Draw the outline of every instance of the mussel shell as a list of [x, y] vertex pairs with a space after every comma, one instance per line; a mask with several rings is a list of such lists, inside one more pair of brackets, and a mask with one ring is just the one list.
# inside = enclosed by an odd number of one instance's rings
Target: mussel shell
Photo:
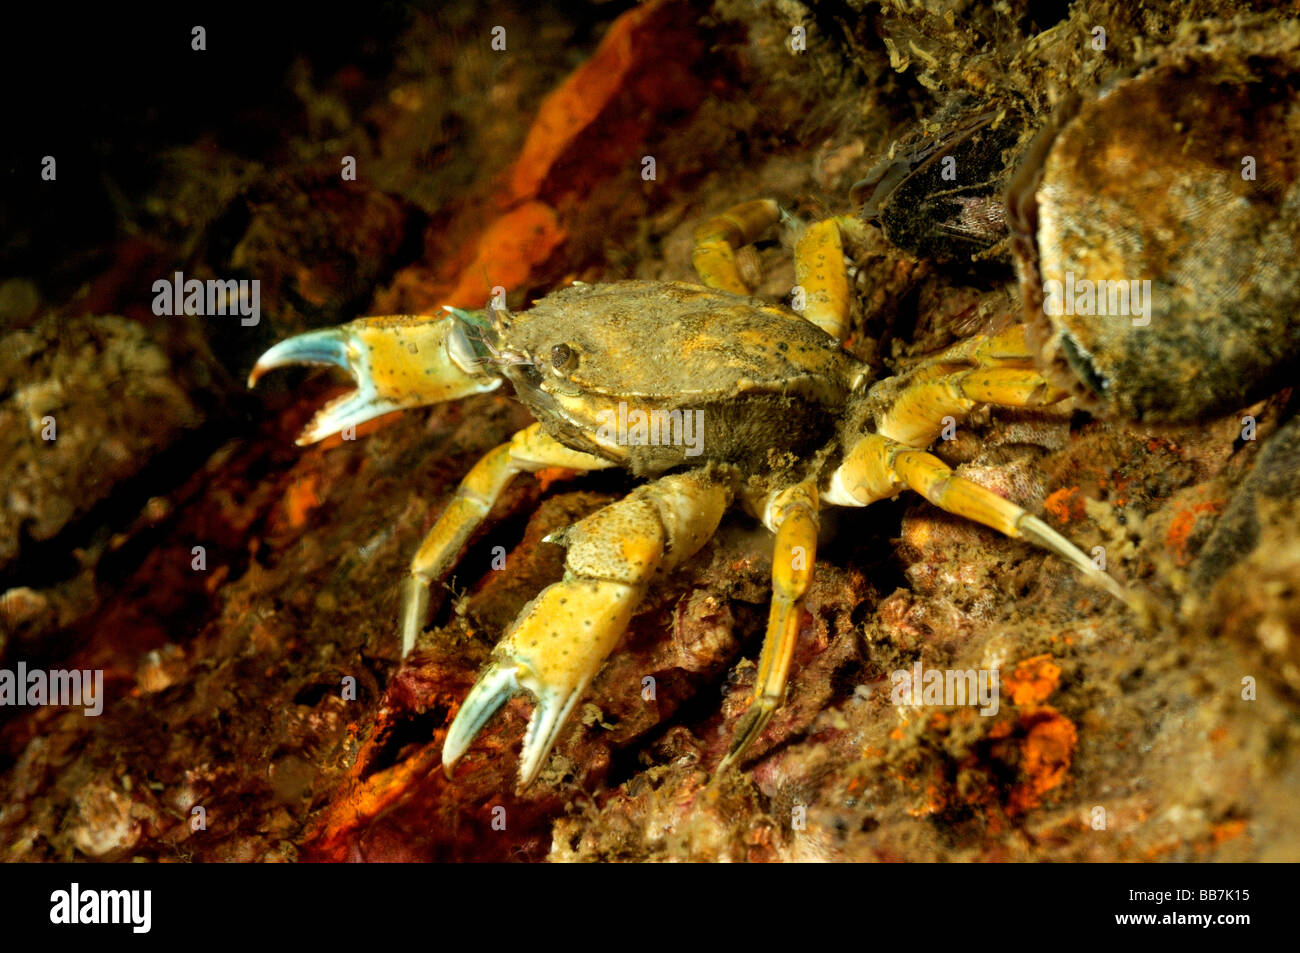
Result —
[[[1099, 93], [1064, 105], [1029, 151], [1008, 192], [1007, 203], [1026, 310], [1046, 373], [1094, 410], [1151, 423], [1193, 421], [1237, 408], [1291, 381], [1300, 347], [1300, 24], [1254, 22], [1201, 26], [1167, 48], [1134, 74], [1110, 83]], [[1058, 290], [1081, 282], [1150, 282], [1146, 314], [1110, 300], [1116, 314], [1088, 314], [1086, 297], [1073, 309]]]
[[850, 196], [863, 220], [879, 226], [890, 243], [915, 256], [941, 262], [970, 262], [1008, 236], [1003, 197], [1013, 167], [1027, 137], [1025, 117], [1015, 109], [986, 107], [978, 112], [969, 110], [950, 119], [935, 119], [942, 131], [929, 137], [918, 134], [898, 144], [893, 157], [883, 159], [854, 186]]

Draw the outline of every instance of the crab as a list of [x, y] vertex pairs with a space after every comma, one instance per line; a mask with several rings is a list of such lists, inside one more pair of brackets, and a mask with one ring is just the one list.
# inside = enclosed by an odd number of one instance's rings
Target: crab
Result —
[[1039, 373], [1022, 324], [965, 339], [901, 375], [879, 380], [843, 347], [851, 306], [843, 243], [862, 223], [851, 217], [831, 218], [804, 228], [794, 251], [801, 312], [748, 295], [734, 253], [783, 219], [778, 202], [761, 198], [708, 219], [695, 232], [694, 266], [702, 284], [637, 280], [565, 287], [520, 312], [448, 308], [446, 317], [398, 316], [370, 318], [289, 338], [266, 351], [251, 371], [250, 386], [271, 369], [294, 364], [334, 364], [350, 372], [358, 387], [320, 410], [297, 440], [306, 445], [383, 414], [497, 389], [506, 380], [537, 420], [474, 464], [411, 561], [400, 619], [403, 658], [412, 650], [426, 622], [430, 585], [444, 578], [507, 484], [519, 474], [557, 467], [580, 472], [622, 467], [647, 480], [626, 496], [546, 539], [567, 547], [564, 576], [528, 602], [508, 629], [447, 730], [441, 758], [448, 775], [487, 722], [512, 694], [524, 690], [536, 699], [520, 755], [519, 790], [535, 780], [567, 720], [619, 640], [656, 576], [684, 563], [711, 538], [729, 507], [738, 503], [773, 533], [772, 599], [752, 700], [717, 771], [739, 763], [782, 702], [815, 559], [820, 512], [826, 507], [862, 507], [912, 489], [937, 507], [1045, 548], [1133, 607], [1133, 596], [1068, 540], [1026, 509], [959, 475], [928, 450], [946, 424], [982, 404], [1027, 408], [1048, 406], [1067, 395]]

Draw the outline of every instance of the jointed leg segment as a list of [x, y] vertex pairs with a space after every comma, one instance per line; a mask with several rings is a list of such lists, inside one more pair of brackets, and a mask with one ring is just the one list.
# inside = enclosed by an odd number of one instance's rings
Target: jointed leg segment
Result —
[[737, 205], [705, 221], [694, 230], [693, 265], [702, 282], [709, 287], [741, 295], [749, 295], [751, 291], [740, 275], [735, 257], [735, 251], [755, 241], [781, 218], [780, 206], [773, 199], [759, 199]]
[[925, 362], [909, 374], [904, 385], [876, 418], [877, 432], [906, 445], [919, 448], [929, 447], [942, 431], [945, 417], [961, 418], [979, 404], [1024, 408], [1037, 408], [1055, 403], [1066, 397], [1066, 392], [1048, 383], [1035, 368], [1022, 325], [1016, 325], [997, 334], [970, 338]]
[[1126, 604], [1134, 605], [1133, 597], [1108, 575], [1096, 568], [1090, 559], [1067, 539], [1021, 507], [983, 487], [959, 476], [937, 457], [878, 434], [866, 434], [852, 449], [841, 466], [833, 474], [821, 499], [835, 505], [864, 506], [881, 499], [893, 497], [905, 488], [913, 489], [939, 508], [990, 527], [1014, 538], [1024, 538], [1062, 557]]
[[444, 741], [443, 763], [448, 772], [494, 712], [514, 692], [524, 688], [538, 700], [525, 737], [520, 766], [520, 789], [534, 780], [570, 712], [620, 638], [656, 570], [672, 568], [694, 553], [713, 534], [731, 498], [731, 487], [702, 470], [665, 477], [636, 491], [563, 531], [562, 542], [568, 547], [564, 579], [550, 586], [524, 608], [494, 652], [494, 659], [464, 701]]
[[847, 227], [847, 219], [833, 218], [810, 225], [804, 230], [795, 246], [794, 261], [797, 288], [802, 289], [804, 302], [802, 316], [838, 340], [844, 340], [848, 333], [852, 301], [841, 232]]
[[772, 603], [751, 705], [742, 718], [720, 771], [742, 758], [748, 747], [763, 731], [775, 710], [782, 704], [792, 657], [797, 641], [803, 598], [812, 580], [818, 532], [818, 494], [815, 482], [807, 481], [773, 494], [766, 507], [765, 522], [776, 534], [772, 573]]
[[1029, 369], [994, 367], [978, 367], [912, 383], [903, 389], [878, 421], [878, 432], [909, 446], [928, 447], [941, 434], [945, 417], [962, 418], [979, 404], [1013, 407], [1043, 407], [1060, 401], [1067, 393], [1047, 382], [1038, 372]]
[[450, 570], [466, 543], [488, 514], [501, 493], [514, 477], [523, 472], [533, 472], [549, 467], [559, 467], [582, 471], [602, 469], [615, 465], [603, 458], [570, 449], [546, 435], [539, 424], [534, 424], [515, 434], [510, 441], [497, 447], [480, 459], [462, 480], [453, 498], [428, 534], [413, 559], [403, 596], [402, 621], [402, 656], [407, 655], [413, 647], [427, 615], [430, 583], [443, 578]]
[[[845, 262], [842, 235], [860, 230], [863, 225], [848, 216], [816, 222], [803, 230], [796, 244], [794, 255], [797, 287], [802, 291], [801, 315], [840, 341], [847, 335], [851, 298]], [[712, 288], [744, 295], [750, 294], [750, 289], [741, 277], [736, 263], [735, 252], [758, 239], [785, 214], [773, 199], [761, 199], [737, 205], [703, 222], [695, 231], [694, 267], [702, 282]]]

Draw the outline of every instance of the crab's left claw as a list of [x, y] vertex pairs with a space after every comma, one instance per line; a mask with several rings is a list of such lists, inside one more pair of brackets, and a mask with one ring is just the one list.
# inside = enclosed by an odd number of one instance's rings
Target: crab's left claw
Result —
[[351, 427], [394, 411], [445, 401], [497, 388], [503, 379], [476, 363], [474, 347], [465, 338], [463, 320], [453, 315], [440, 319], [418, 316], [395, 316], [360, 319], [338, 327], [305, 333], [280, 342], [260, 356], [248, 379], [250, 388], [268, 370], [293, 364], [332, 364], [346, 369], [356, 381], [357, 389], [324, 405], [296, 440], [299, 445], [311, 444]]

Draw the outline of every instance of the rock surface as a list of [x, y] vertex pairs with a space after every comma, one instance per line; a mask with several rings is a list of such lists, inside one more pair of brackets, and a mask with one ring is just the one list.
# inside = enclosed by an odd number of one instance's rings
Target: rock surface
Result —
[[[258, 351], [286, 334], [367, 314], [479, 305], [498, 283], [516, 308], [569, 280], [691, 279], [691, 231], [707, 214], [769, 194], [808, 219], [848, 211], [849, 187], [900, 138], [958, 94], [1018, 98], [1034, 117], [1192, 20], [1236, 9], [1228, 3], [1078, 3], [1044, 23], [1038, 5], [1012, 1], [1013, 15], [966, 3], [659, 3], [590, 5], [580, 19], [543, 7], [510, 15], [506, 52], [494, 53], [472, 4], [360, 35], [354, 56], [284, 59], [284, 91], [254, 111], [268, 144], [251, 156], [227, 128], [157, 144], [166, 172], [119, 197], [126, 238], [89, 234], [76, 283], [66, 268], [0, 286], [0, 664], [103, 670], [107, 704], [98, 718], [64, 707], [0, 708], [0, 856], [8, 860], [808, 860], [1300, 860], [1298, 695], [1295, 425], [1288, 392], [1197, 427], [1145, 429], [1056, 406], [1043, 413], [978, 409], [939, 452], [965, 475], [1028, 507], [1167, 608], [1148, 629], [1049, 555], [939, 512], [915, 496], [828, 517], [787, 696], [744, 771], [709, 782], [751, 691], [769, 596], [770, 536], [738, 513], [694, 559], [655, 586], [535, 785], [516, 796], [513, 776], [530, 701], [517, 697], [488, 726], [449, 782], [438, 768], [446, 726], [506, 625], [561, 569], [561, 551], [542, 539], [631, 488], [623, 474], [517, 480], [438, 598], [415, 656], [398, 665], [397, 590], [409, 558], [474, 460], [530, 420], [506, 394], [488, 394], [378, 422], [351, 439], [298, 450], [292, 436], [342, 384], [328, 374], [283, 374], [249, 397], [241, 385]], [[856, 251], [853, 350], [886, 375], [972, 331], [1015, 317], [1011, 270], [936, 268], [876, 241]], [[150, 284], [180, 269], [190, 276], [261, 279], [264, 319], [256, 326], [150, 313]], [[1000, 672], [996, 714], [961, 705], [897, 704], [894, 675], [917, 667]], [[794, 283], [788, 248], [769, 239], [742, 256], [758, 292], [782, 298]], [[339, 179], [340, 156], [357, 158], [356, 181]], [[1092, 26], [1105, 23], [1108, 45], [1094, 49]], [[806, 49], [791, 49], [792, 27], [805, 27]]]

